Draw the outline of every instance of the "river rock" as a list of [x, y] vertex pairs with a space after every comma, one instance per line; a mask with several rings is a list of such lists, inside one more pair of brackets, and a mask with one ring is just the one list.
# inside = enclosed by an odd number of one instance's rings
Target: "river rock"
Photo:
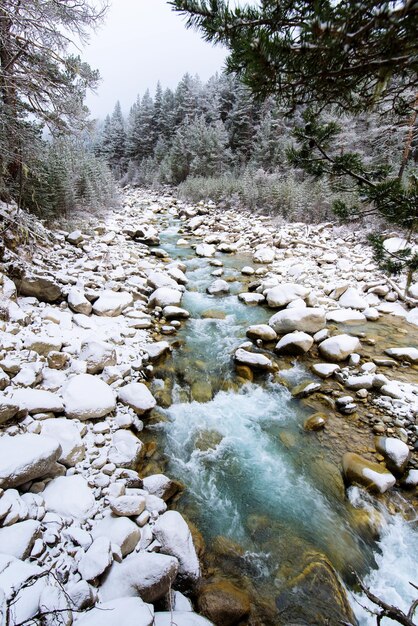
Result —
[[149, 306], [153, 307], [158, 306], [164, 308], [168, 306], [179, 306], [181, 302], [182, 297], [182, 293], [180, 290], [167, 287], [160, 287], [155, 290], [151, 295], [148, 302]]
[[354, 310], [350, 308], [344, 309], [338, 309], [328, 312], [326, 315], [327, 322], [346, 323], [362, 323], [367, 321], [365, 315], [358, 310]]
[[246, 621], [250, 613], [251, 607], [249, 596], [244, 590], [239, 588], [230, 581], [225, 580], [205, 584], [199, 589], [198, 604], [199, 611], [203, 612], [215, 625], [232, 626]]
[[310, 350], [314, 342], [312, 337], [306, 333], [299, 331], [298, 331], [284, 335], [275, 346], [275, 351], [280, 354], [295, 355], [295, 356], [304, 354]]
[[141, 496], [135, 496], [123, 495], [116, 498], [111, 498], [109, 502], [112, 513], [115, 515], [123, 517], [129, 517], [138, 516], [145, 510], [146, 502], [145, 498]]
[[79, 358], [87, 363], [87, 374], [94, 374], [102, 372], [105, 367], [116, 365], [117, 360], [116, 351], [111, 344], [101, 341], [87, 341], [82, 344]]
[[196, 255], [200, 257], [213, 257], [215, 254], [216, 250], [215, 246], [209, 244], [203, 243], [197, 245], [195, 251]]
[[398, 476], [402, 476], [404, 473], [411, 455], [408, 445], [398, 439], [391, 437], [375, 437], [375, 445], [376, 449], [385, 459], [385, 463], [389, 470]]
[[174, 306], [168, 306], [163, 309], [163, 315], [167, 320], [176, 319], [187, 319], [190, 317], [190, 313], [187, 310], [180, 307]]
[[366, 299], [362, 297], [356, 289], [352, 287], [348, 287], [339, 299], [339, 303], [341, 307], [346, 308], [352, 309], [363, 310], [367, 309], [369, 305]]
[[13, 392], [10, 398], [11, 402], [18, 405], [21, 410], [27, 410], [30, 414], [43, 413], [61, 413], [64, 409], [63, 402], [59, 396], [51, 392], [35, 389], [18, 389]]
[[312, 431], [317, 431], [323, 429], [328, 419], [328, 416], [319, 412], [312, 415], [304, 421], [304, 426], [305, 430]]
[[41, 525], [38, 521], [32, 520], [25, 520], [11, 526], [0, 529], [0, 553], [11, 555], [19, 559], [25, 559], [29, 557], [35, 540], [41, 536]]
[[177, 626], [214, 626], [214, 624], [207, 619], [191, 611], [180, 611], [175, 608], [174, 613], [168, 612], [156, 612], [154, 615], [154, 626], [173, 626], [173, 619]]
[[265, 298], [263, 294], [248, 292], [243, 292], [238, 295], [238, 299], [242, 302], [247, 305], [257, 305], [265, 302]]
[[48, 277], [32, 275], [28, 275], [19, 280], [14, 280], [19, 293], [23, 296], [34, 297], [41, 301], [53, 303], [63, 298], [63, 294], [59, 285], [52, 279]]
[[94, 516], [96, 512], [97, 507], [94, 495], [87, 482], [81, 475], [71, 475], [56, 478], [50, 481], [42, 493], [45, 503], [45, 507], [47, 511], [51, 511], [67, 519], [75, 519], [84, 521]]
[[0, 438], [0, 487], [6, 488], [18, 486], [35, 479], [50, 475], [56, 470], [56, 462], [61, 453], [61, 447], [59, 443], [53, 439], [35, 434], [26, 433], [14, 436], [4, 435]]
[[190, 530], [182, 515], [176, 511], [168, 511], [158, 518], [153, 528], [154, 535], [161, 545], [161, 552], [176, 557], [179, 563], [178, 571], [177, 584], [195, 585], [200, 577], [200, 567]]
[[260, 324], [256, 325], [253, 325], [248, 328], [246, 334], [249, 338], [256, 339], [260, 339], [264, 341], [273, 341], [277, 339], [277, 335], [275, 331], [269, 325], [265, 324]]
[[98, 604], [92, 609], [77, 619], [77, 626], [152, 626], [155, 624], [154, 619], [154, 609], [151, 604], [147, 604], [138, 597], [124, 598], [115, 599], [109, 602], [105, 602]]
[[394, 348], [386, 349], [385, 354], [397, 360], [402, 361], [406, 361], [413, 364], [418, 363], [418, 349], [413, 347], [406, 347], [404, 348]]
[[79, 289], [74, 287], [70, 289], [67, 297], [67, 301], [70, 309], [76, 313], [87, 315], [87, 316], [91, 314], [92, 310], [92, 305], [86, 298], [83, 292]]
[[147, 278], [147, 282], [154, 290], [163, 287], [167, 287], [179, 290], [179, 286], [176, 280], [172, 277], [162, 272], [158, 271], [154, 271], [149, 274]]
[[118, 390], [118, 400], [124, 404], [132, 408], [138, 415], [142, 415], [153, 409], [156, 405], [156, 400], [144, 383], [129, 383]]
[[143, 479], [143, 487], [152, 495], [154, 495], [166, 501], [170, 499], [178, 492], [182, 485], [176, 481], [174, 481], [162, 474], [154, 474]]
[[0, 424], [2, 424], [13, 418], [20, 410], [19, 405], [15, 402], [14, 402], [9, 398], [2, 396], [0, 398]]
[[57, 337], [51, 337], [45, 334], [37, 334], [31, 333], [25, 338], [24, 345], [25, 349], [32, 350], [42, 356], [47, 356], [50, 352], [55, 351], [60, 351], [62, 347], [62, 340]]
[[324, 309], [307, 307], [303, 308], [285, 309], [272, 316], [269, 321], [269, 325], [274, 329], [277, 334], [284, 334], [296, 331], [303, 331], [309, 333], [315, 333], [325, 327], [326, 323], [325, 313]]
[[95, 376], [88, 374], [81, 374], [73, 377], [63, 389], [62, 393], [66, 416], [70, 418], [77, 418], [83, 421], [89, 419], [100, 418], [112, 412], [116, 406], [116, 397], [112, 389], [104, 382]]
[[309, 293], [309, 289], [293, 283], [284, 283], [268, 290], [265, 294], [268, 306], [272, 308], [279, 308], [287, 306], [290, 303], [299, 299], [305, 299]]
[[207, 293], [211, 295], [224, 295], [229, 293], [230, 292], [230, 288], [229, 284], [225, 281], [221, 279], [220, 279], [213, 281], [210, 286], [206, 289]]
[[313, 373], [314, 373], [321, 378], [325, 379], [333, 376], [333, 374], [341, 369], [339, 365], [335, 364], [322, 363], [313, 364], [311, 368]]
[[379, 464], [370, 461], [355, 453], [346, 453], [343, 457], [343, 470], [345, 478], [348, 483], [358, 483], [373, 492], [383, 493], [395, 485], [396, 479], [386, 468]]
[[97, 578], [106, 571], [107, 568], [112, 564], [113, 560], [111, 544], [108, 538], [101, 535], [100, 537], [96, 538], [78, 563], [77, 568], [83, 579], [87, 581], [91, 581]]
[[108, 455], [108, 461], [115, 464], [118, 467], [129, 468], [134, 467], [138, 464], [141, 457], [143, 447], [141, 442], [131, 431], [120, 429], [113, 433], [112, 438], [112, 443]]
[[348, 358], [351, 354], [360, 350], [361, 346], [360, 342], [357, 337], [345, 334], [341, 334], [329, 338], [319, 344], [319, 351], [322, 356], [332, 361], [342, 361]]
[[256, 251], [253, 255], [253, 262], [261, 264], [268, 264], [273, 262], [275, 258], [275, 249], [267, 247], [262, 247]]
[[132, 304], [133, 298], [131, 294], [127, 292], [117, 292], [110, 290], [104, 290], [93, 305], [93, 311], [97, 316], [112, 317], [119, 316], [126, 308]]
[[142, 552], [128, 556], [120, 563], [114, 562], [101, 585], [100, 593], [102, 600], [106, 601], [118, 598], [134, 597], [139, 596], [146, 602], [154, 602], [165, 596], [171, 588], [176, 578], [178, 569], [178, 562], [176, 558], [164, 554]]
[[170, 344], [166, 341], [157, 342], [144, 345], [144, 349], [148, 356], [151, 362], [157, 361], [165, 354], [170, 351]]
[[61, 452], [58, 461], [68, 467], [72, 467], [85, 458], [85, 448], [81, 438], [79, 429], [75, 423], [65, 418], [56, 418], [41, 421], [41, 434], [45, 436], [50, 437], [58, 442], [61, 447]]
[[250, 352], [244, 349], [240, 348], [235, 352], [234, 358], [236, 362], [245, 365], [247, 365], [251, 368], [265, 370], [270, 370], [273, 364], [271, 360], [263, 354]]
[[140, 540], [141, 534], [140, 530], [134, 522], [126, 517], [116, 517], [113, 515], [109, 515], [98, 521], [92, 530], [92, 535], [95, 539], [102, 536], [108, 538], [112, 544], [116, 544], [120, 547], [123, 558], [132, 552]]

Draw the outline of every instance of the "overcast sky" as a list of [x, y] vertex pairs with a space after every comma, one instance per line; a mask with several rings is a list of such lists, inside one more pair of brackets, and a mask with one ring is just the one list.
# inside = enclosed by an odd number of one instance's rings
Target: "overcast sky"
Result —
[[119, 99], [124, 111], [128, 111], [138, 93], [142, 95], [147, 88], [154, 92], [158, 79], [166, 87], [174, 88], [185, 73], [198, 74], [204, 81], [223, 67], [225, 56], [225, 49], [205, 42], [196, 31], [186, 30], [183, 16], [174, 12], [165, 0], [111, 0], [112, 5], [108, 13], [105, 24], [96, 34], [92, 34], [89, 45], [82, 52], [83, 58], [93, 67], [99, 69], [102, 79], [96, 94], [88, 94], [87, 103], [94, 117], [102, 118], [113, 109], [115, 102]]

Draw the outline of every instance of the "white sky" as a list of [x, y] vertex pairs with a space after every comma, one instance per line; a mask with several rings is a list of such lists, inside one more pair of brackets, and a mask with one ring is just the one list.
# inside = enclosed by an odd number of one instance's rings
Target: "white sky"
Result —
[[164, 87], [174, 88], [185, 73], [199, 74], [203, 81], [222, 69], [225, 57], [225, 50], [219, 46], [215, 47], [204, 41], [195, 30], [186, 30], [183, 16], [172, 11], [166, 0], [111, 0], [112, 5], [107, 15], [106, 22], [97, 33], [92, 34], [89, 44], [82, 52], [82, 57], [94, 68], [99, 69], [102, 79], [96, 94], [88, 94], [87, 102], [93, 117], [104, 118], [107, 113], [111, 113], [117, 100], [120, 100], [123, 109], [126, 113], [134, 101], [138, 93], [142, 95], [148, 87], [153, 95], [158, 79]]

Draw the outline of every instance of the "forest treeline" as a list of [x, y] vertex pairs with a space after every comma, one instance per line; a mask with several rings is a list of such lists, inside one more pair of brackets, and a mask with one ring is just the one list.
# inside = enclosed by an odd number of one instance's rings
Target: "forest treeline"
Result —
[[[305, 170], [292, 164], [289, 159], [292, 148], [296, 143], [295, 128], [303, 124], [303, 108], [296, 109], [290, 116], [272, 96], [263, 101], [257, 100], [238, 78], [225, 74], [216, 75], [204, 84], [197, 76], [185, 74], [175, 90], [164, 89], [158, 84], [154, 97], [147, 91], [134, 102], [128, 114], [124, 117], [119, 101], [98, 130], [94, 143], [95, 154], [107, 161], [120, 183], [149, 186], [165, 184], [179, 185], [179, 194], [190, 200], [211, 199], [235, 206], [274, 211], [288, 219], [317, 221], [331, 217], [331, 205], [347, 195], [344, 184], [331, 187], [329, 179], [307, 175]], [[329, 122], [338, 121], [340, 128], [336, 144], [339, 153], [355, 150], [368, 162], [398, 168], [406, 126], [390, 113], [382, 116], [382, 110], [356, 115], [335, 113], [330, 106], [322, 117]]]

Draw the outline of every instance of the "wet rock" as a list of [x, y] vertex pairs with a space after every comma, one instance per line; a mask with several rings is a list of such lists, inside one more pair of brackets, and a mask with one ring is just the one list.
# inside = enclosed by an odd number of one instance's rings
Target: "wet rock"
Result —
[[402, 481], [402, 486], [407, 489], [412, 489], [418, 486], [418, 469], [410, 469], [409, 471]]
[[408, 445], [398, 439], [391, 437], [375, 437], [375, 446], [377, 451], [384, 457], [387, 468], [397, 476], [402, 476], [404, 473], [411, 455]]
[[343, 470], [346, 481], [350, 484], [357, 483], [365, 487], [372, 492], [383, 493], [394, 486], [396, 479], [384, 466], [370, 461], [355, 453], [345, 453], [342, 460], [343, 466]]
[[313, 344], [313, 338], [309, 335], [301, 331], [298, 331], [290, 333], [283, 336], [275, 346], [275, 351], [280, 354], [299, 356], [309, 351]]
[[341, 334], [329, 338], [319, 344], [319, 351], [322, 356], [332, 361], [342, 361], [348, 358], [351, 354], [360, 350], [361, 346], [360, 342], [357, 337], [345, 334]]
[[304, 381], [292, 388], [291, 392], [293, 397], [298, 398], [303, 398], [308, 396], [320, 390], [321, 388], [321, 384], [316, 382], [308, 381]]
[[56, 462], [61, 453], [61, 447], [57, 441], [48, 437], [28, 433], [14, 436], [4, 435], [0, 438], [0, 486], [4, 488], [19, 486], [31, 480], [51, 475], [56, 470]]
[[301, 331], [309, 333], [315, 333], [325, 327], [326, 322], [324, 309], [307, 307], [303, 308], [286, 309], [279, 312], [272, 316], [269, 321], [269, 325], [279, 334], [284, 334], [296, 331]]
[[77, 418], [82, 421], [102, 417], [113, 411], [116, 406], [116, 397], [112, 389], [104, 382], [95, 376], [88, 374], [81, 374], [73, 377], [64, 388], [62, 392], [66, 416], [70, 418]]
[[187, 611], [177, 610], [175, 607], [174, 616], [172, 612], [156, 612], [154, 615], [154, 626], [172, 626], [174, 618], [176, 624], [179, 626], [214, 626], [214, 624], [205, 618], [191, 611]]
[[314, 552], [308, 552], [302, 556], [297, 574], [288, 581], [276, 600], [276, 605], [284, 624], [323, 624], [328, 623], [337, 624], [342, 622], [356, 625], [357, 621], [354, 615], [344, 587], [340, 580], [331, 563], [325, 556]]
[[233, 626], [241, 623], [249, 616], [251, 609], [250, 599], [247, 593], [228, 580], [223, 580], [203, 585], [199, 590], [198, 605], [199, 612], [203, 613], [207, 617], [215, 624], [226, 626]]
[[312, 415], [304, 421], [304, 426], [305, 430], [312, 431], [317, 431], [323, 429], [328, 419], [328, 416], [319, 412]]

